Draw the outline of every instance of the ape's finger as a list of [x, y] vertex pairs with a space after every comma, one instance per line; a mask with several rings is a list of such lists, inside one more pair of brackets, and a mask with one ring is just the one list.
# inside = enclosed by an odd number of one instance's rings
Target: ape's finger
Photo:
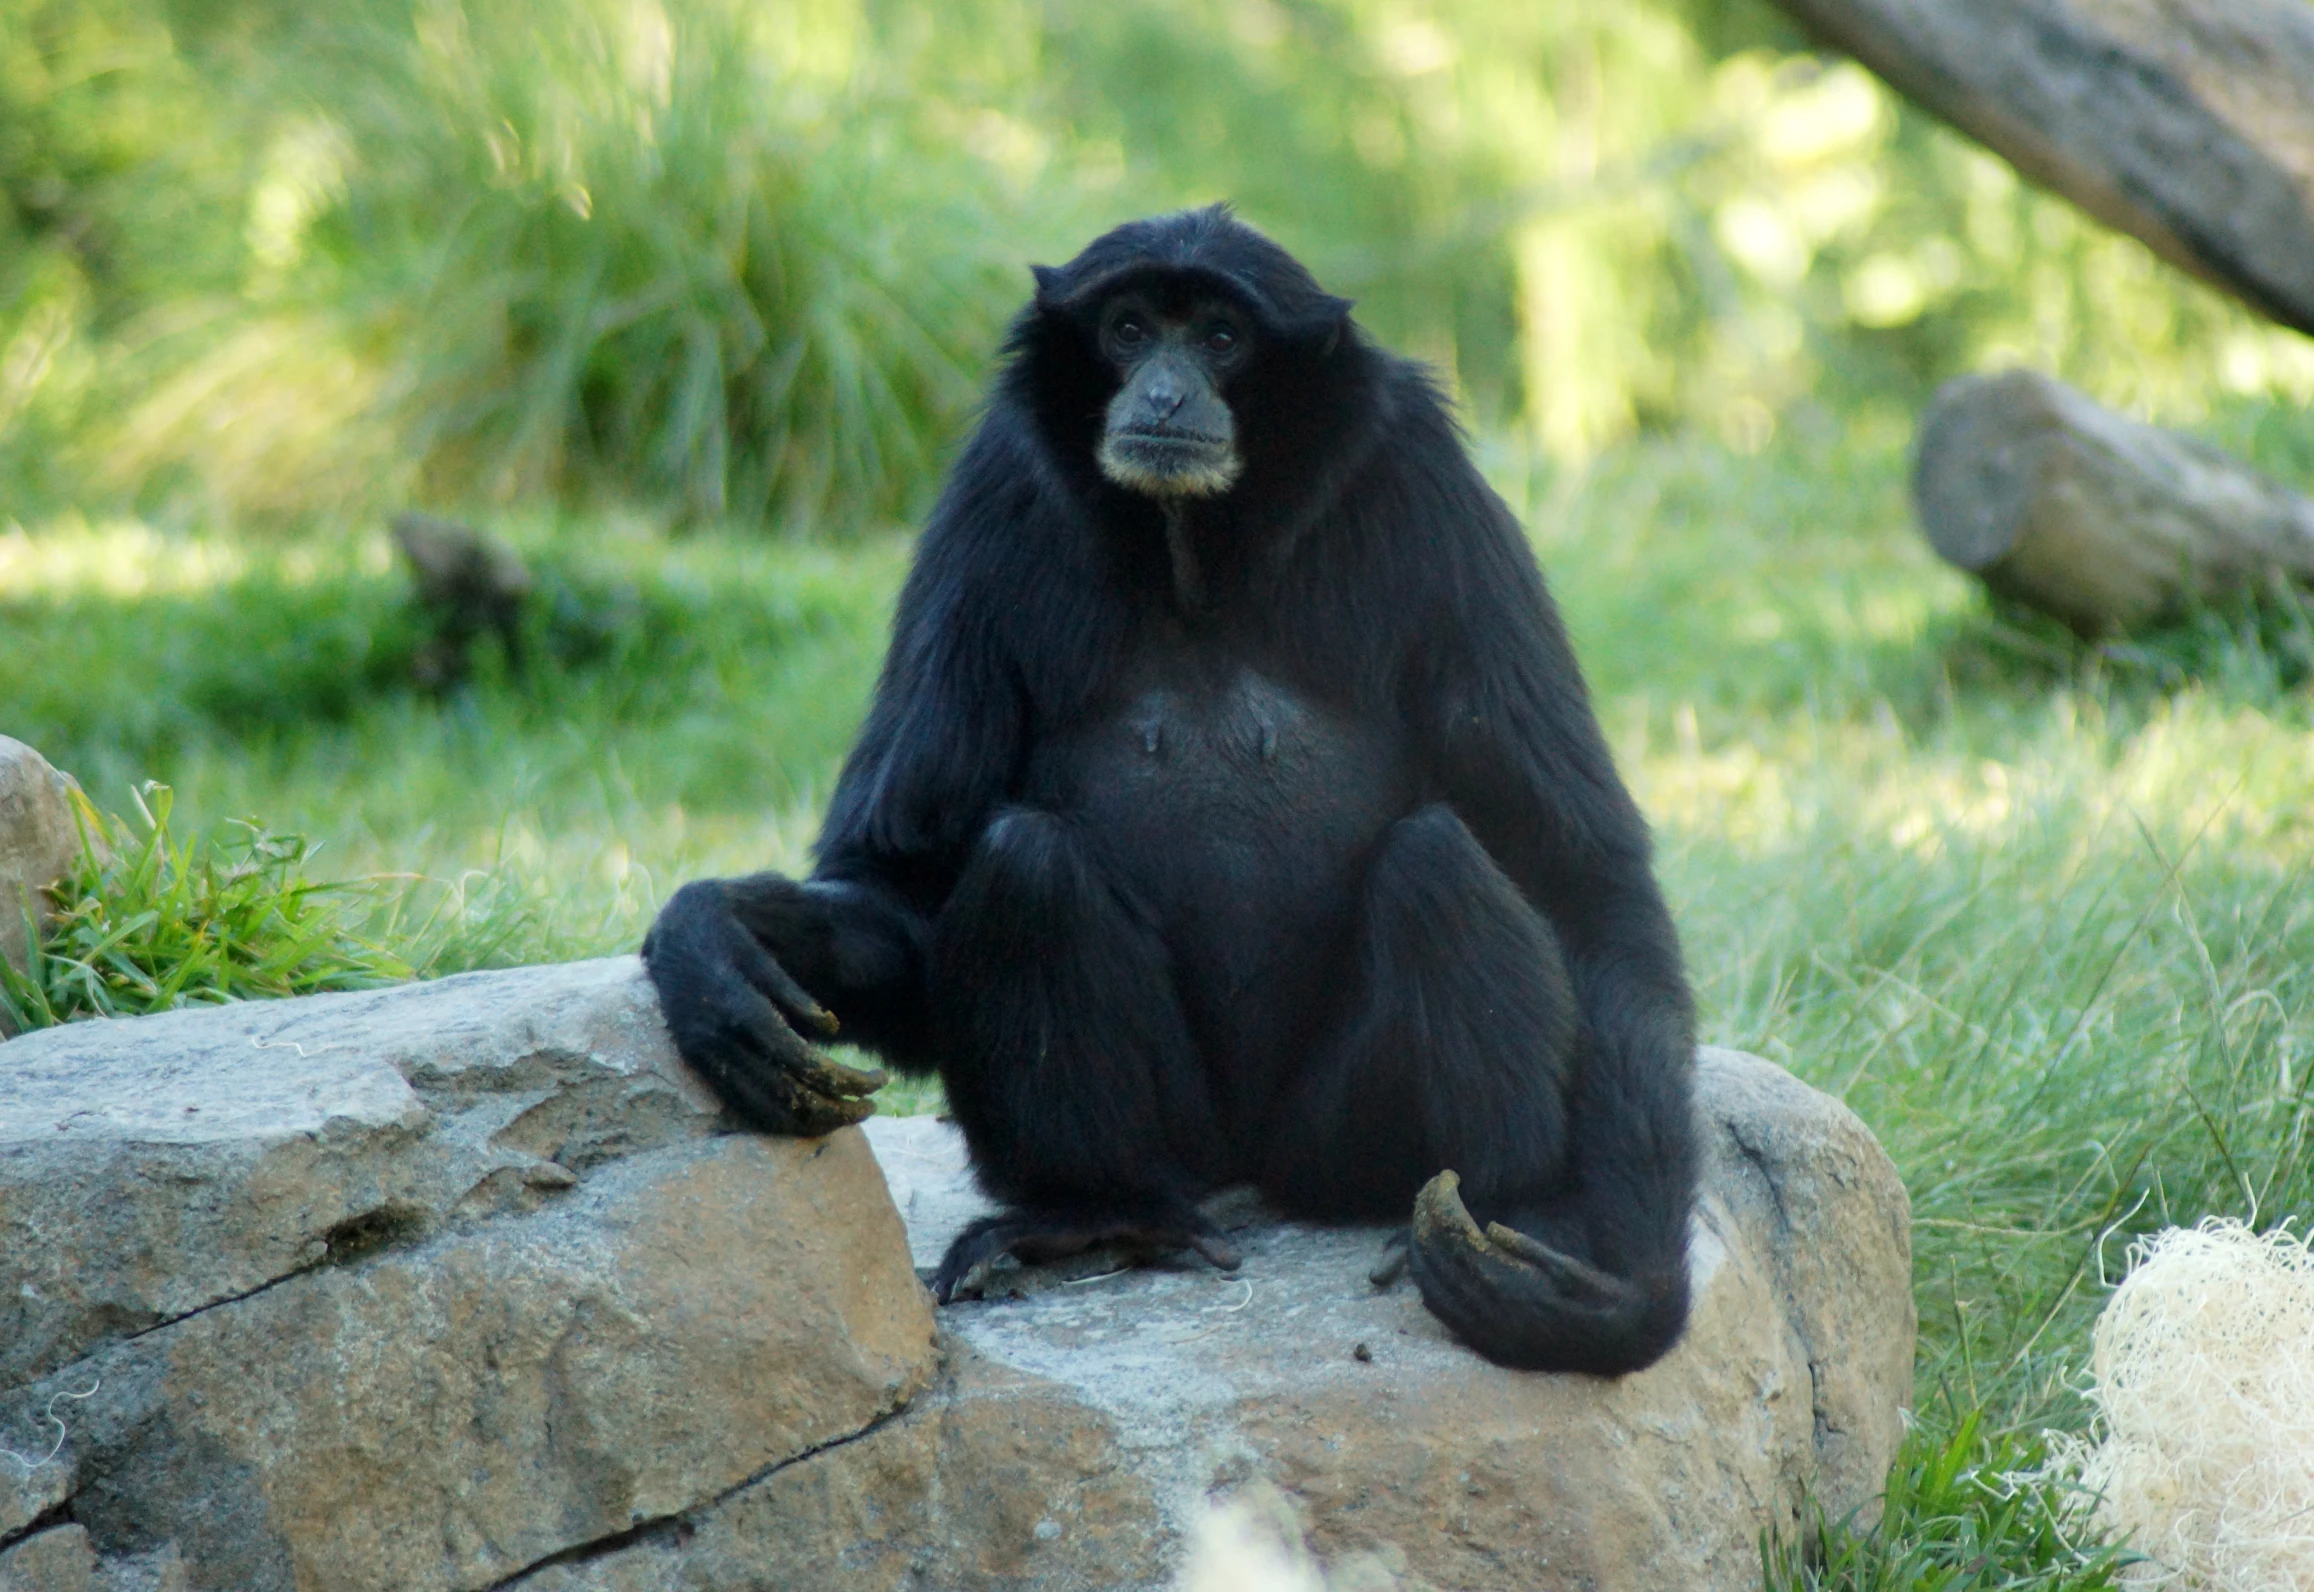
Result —
[[1451, 1242], [1481, 1250], [1487, 1249], [1487, 1239], [1469, 1213], [1459, 1193], [1459, 1175], [1451, 1170], [1444, 1170], [1432, 1178], [1418, 1193], [1414, 1208], [1413, 1237], [1417, 1245], [1439, 1246]]
[[747, 984], [768, 999], [788, 1021], [825, 1039], [838, 1032], [838, 1020], [800, 985], [780, 962], [735, 918], [730, 920], [732, 940], [728, 948], [736, 971]]
[[818, 1137], [864, 1120], [876, 1112], [873, 1100], [831, 1097], [808, 1091], [798, 1091], [789, 1103], [789, 1117], [792, 1124], [786, 1131], [797, 1137]]
[[[825, 1057], [793, 1029], [798, 1019], [825, 1035], [836, 1032], [835, 1017], [820, 1007], [769, 953], [735, 922], [733, 951], [737, 970], [753, 999], [748, 1004], [762, 1007], [753, 1026], [773, 1060], [796, 1078], [799, 1088], [822, 1097], [854, 1097], [870, 1095], [889, 1081], [883, 1069], [857, 1069]], [[871, 1107], [847, 1118], [856, 1121], [871, 1113]]]
[[1016, 1233], [1013, 1223], [1003, 1216], [984, 1217], [969, 1225], [952, 1241], [935, 1273], [932, 1289], [937, 1303], [946, 1304], [963, 1292], [977, 1291], [985, 1281], [990, 1266], [1009, 1251]]
[[1402, 1228], [1385, 1240], [1382, 1254], [1368, 1273], [1369, 1281], [1376, 1289], [1389, 1290], [1404, 1276], [1409, 1264], [1411, 1237], [1410, 1231]]
[[850, 1097], [871, 1095], [889, 1081], [889, 1074], [881, 1068], [863, 1070], [851, 1067], [806, 1047], [799, 1055], [788, 1062], [789, 1067], [806, 1086], [822, 1095]]
[[[721, 982], [708, 999], [669, 1012], [679, 1051], [713, 1088], [728, 1110], [752, 1127], [783, 1135], [816, 1136], [872, 1114], [872, 1103], [848, 1097], [856, 1092], [843, 1077], [829, 1076], [826, 1082], [845, 1085], [841, 1091], [817, 1086], [823, 1063], [770, 1002], [736, 977]], [[855, 1080], [863, 1076], [846, 1067], [840, 1072]]]
[[1603, 1304], [1621, 1301], [1632, 1291], [1626, 1282], [1500, 1222], [1489, 1223], [1485, 1234], [1496, 1247], [1530, 1263], [1550, 1276], [1562, 1292], [1573, 1298], [1591, 1298]]

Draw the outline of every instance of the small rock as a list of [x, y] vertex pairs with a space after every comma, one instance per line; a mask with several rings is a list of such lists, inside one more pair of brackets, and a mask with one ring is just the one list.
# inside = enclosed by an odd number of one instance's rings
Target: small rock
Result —
[[27, 909], [45, 923], [49, 912], [41, 892], [68, 871], [80, 853], [80, 836], [70, 799], [73, 782], [26, 744], [0, 735], [0, 955], [21, 973], [28, 970]]
[[521, 667], [521, 610], [534, 589], [534, 578], [517, 551], [502, 538], [461, 524], [410, 511], [394, 519], [391, 534], [412, 571], [417, 605], [430, 621], [434, 633], [412, 659], [417, 683], [432, 691], [463, 683], [470, 671], [472, 642], [485, 633], [498, 636], [510, 666]]

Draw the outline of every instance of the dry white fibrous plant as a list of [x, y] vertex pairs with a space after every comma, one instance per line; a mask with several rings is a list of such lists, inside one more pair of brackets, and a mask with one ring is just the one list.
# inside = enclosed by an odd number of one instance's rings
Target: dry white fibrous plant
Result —
[[2193, 1229], [2171, 1229], [2131, 1249], [2131, 1269], [2094, 1328], [2091, 1395], [2098, 1411], [2090, 1439], [2066, 1453], [2060, 1465], [2099, 1497], [2096, 1522], [2154, 1561], [2131, 1571], [2133, 1581], [2216, 1592], [2305, 1592], [2314, 1586], [2314, 1252], [2307, 1239], [2282, 1230], [2258, 1234], [2237, 1221], [2210, 1220]]
[[1301, 1522], [1291, 1500], [1275, 1487], [1257, 1480], [1239, 1489], [1228, 1501], [1208, 1506], [1194, 1531], [1189, 1558], [1176, 1585], [1176, 1592], [1421, 1592], [1422, 1583], [1401, 1579], [1389, 1562], [1398, 1555], [1356, 1553], [1322, 1570], [1306, 1546]]

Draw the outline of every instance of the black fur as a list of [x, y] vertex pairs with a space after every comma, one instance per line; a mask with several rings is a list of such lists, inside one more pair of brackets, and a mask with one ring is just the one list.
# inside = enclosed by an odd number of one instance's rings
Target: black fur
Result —
[[[1195, 1204], [1217, 1186], [1252, 1180], [1283, 1209], [1314, 1218], [1415, 1218], [1409, 1261], [1428, 1306], [1480, 1352], [1506, 1365], [1620, 1374], [1653, 1362], [1675, 1342], [1687, 1317], [1686, 1230], [1695, 1176], [1690, 1106], [1693, 1018], [1672, 924], [1651, 874], [1647, 833], [1612, 764], [1564, 633], [1518, 525], [1478, 475], [1428, 374], [1374, 347], [1293, 258], [1219, 207], [1128, 224], [1038, 280], [982, 420], [922, 537], [871, 712], [835, 791], [809, 881], [767, 876], [691, 885], [673, 897], [644, 948], [679, 1047], [743, 1117], [777, 1131], [815, 1132], [865, 1114], [876, 1075], [831, 1069], [796, 1036], [830, 1024], [905, 1071], [940, 1071], [984, 1185], [1009, 1208], [960, 1239], [935, 1285], [945, 1298], [995, 1254], [1047, 1255], [1108, 1239], [1230, 1256]], [[1093, 458], [1118, 377], [1089, 330], [1108, 294], [1218, 294], [1243, 306], [1255, 346], [1227, 389], [1245, 472], [1224, 495], [1168, 506], [1111, 484]], [[1166, 532], [1171, 511], [1201, 574], [1201, 602], [1188, 603]]]

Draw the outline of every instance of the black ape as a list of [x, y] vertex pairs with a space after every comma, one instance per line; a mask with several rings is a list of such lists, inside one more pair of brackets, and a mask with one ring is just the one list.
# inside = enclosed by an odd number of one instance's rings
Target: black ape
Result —
[[817, 1133], [864, 1116], [880, 1078], [824, 1060], [797, 1035], [842, 1033], [908, 1071], [939, 1070], [984, 1186], [1008, 1208], [956, 1240], [934, 1285], [945, 1300], [1003, 1253], [1042, 1259], [1113, 1239], [1235, 1259], [1194, 1202], [1215, 1187], [1250, 1180], [1283, 1210], [1318, 1218], [1396, 1218], [1415, 1208], [1409, 1264], [1430, 1309], [1486, 1356], [1512, 1366], [1623, 1374], [1671, 1347], [1687, 1316], [1686, 1228], [1693, 1187], [1691, 1004], [1642, 822], [1613, 768], [1564, 633], [1517, 524], [1476, 473], [1428, 375], [1375, 347], [1292, 257], [1219, 207], [1120, 226], [1061, 269], [1040, 269], [987, 410], [920, 542], [872, 710], [831, 801], [812, 877], [693, 882], [673, 896], [643, 948], [679, 1048], [742, 1117], [777, 1132]]

